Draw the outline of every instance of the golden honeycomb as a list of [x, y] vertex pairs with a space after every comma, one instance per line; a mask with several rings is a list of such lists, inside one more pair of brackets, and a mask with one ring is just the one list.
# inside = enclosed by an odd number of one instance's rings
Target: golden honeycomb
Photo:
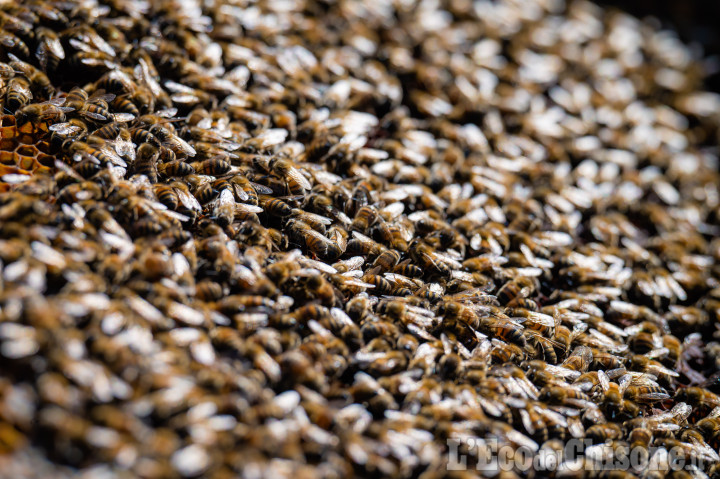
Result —
[[54, 161], [53, 157], [50, 153], [50, 146], [47, 137], [47, 132], [40, 128], [36, 127], [29, 122], [19, 127], [16, 123], [15, 115], [3, 115], [0, 119], [0, 174], [4, 175], [9, 173], [20, 174], [45, 173], [50, 172]]

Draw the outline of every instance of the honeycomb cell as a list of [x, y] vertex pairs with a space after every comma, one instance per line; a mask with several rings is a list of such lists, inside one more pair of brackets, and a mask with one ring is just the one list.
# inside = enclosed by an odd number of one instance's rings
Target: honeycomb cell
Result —
[[2, 115], [0, 118], [0, 137], [3, 141], [5, 140], [14, 138], [17, 134], [15, 117], [12, 115]]

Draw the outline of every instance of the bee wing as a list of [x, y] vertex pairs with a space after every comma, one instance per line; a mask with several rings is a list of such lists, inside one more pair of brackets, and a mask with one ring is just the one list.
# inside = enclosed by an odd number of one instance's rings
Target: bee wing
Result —
[[337, 274], [338, 271], [333, 267], [326, 264], [322, 262], [311, 259], [304, 256], [301, 256], [298, 260], [299, 263], [306, 266], [318, 269], [320, 271], [330, 274]]
[[257, 141], [262, 145], [262, 148], [268, 148], [283, 143], [286, 139], [288, 135], [288, 131], [284, 129], [278, 128], [273, 128], [264, 131], [258, 135], [255, 139]]
[[329, 225], [332, 224], [332, 220], [330, 218], [312, 213], [307, 212], [300, 210], [297, 212], [302, 216], [303, 216], [315, 219], [314, 220], [319, 222], [325, 225]]
[[81, 111], [80, 114], [89, 118], [100, 121], [105, 121], [108, 119], [105, 116], [100, 114], [88, 111]]
[[174, 189], [174, 190], [183, 206], [190, 211], [194, 211], [198, 212], [202, 211], [202, 207], [196, 198], [192, 195], [187, 192], [177, 188]]
[[237, 196], [238, 197], [240, 201], [246, 201], [250, 198], [248, 194], [239, 185], [233, 184], [232, 189], [236, 197]]
[[557, 326], [558, 320], [552, 316], [545, 314], [537, 312], [530, 312], [529, 316], [531, 320], [544, 326], [549, 327], [553, 327]]
[[653, 392], [651, 393], [642, 393], [637, 395], [637, 399], [640, 401], [660, 401], [671, 398], [669, 394], [661, 392]]
[[673, 377], [679, 377], [679, 373], [673, 370], [671, 370], [659, 364], [653, 364], [649, 366], [651, 367], [652, 372], [659, 374], [664, 374]]
[[166, 210], [161, 212], [160, 213], [165, 215], [176, 219], [182, 222], [185, 222], [190, 220], [191, 218], [183, 214], [170, 210]]
[[[46, 104], [53, 105], [58, 107], [62, 106], [65, 102], [66, 98], [62, 97], [58, 97], [49, 100], [43, 103]], [[69, 108], [71, 109], [66, 111], [72, 111], [73, 109], [74, 108]]]
[[22, 183], [31, 179], [31, 176], [23, 174], [9, 173], [3, 175], [0, 178], [1, 181], [10, 184], [17, 184]]
[[272, 189], [266, 186], [252, 182], [249, 182], [258, 194], [264, 194], [268, 195], [273, 193]]
[[62, 135], [69, 135], [77, 133], [82, 131], [82, 128], [67, 122], [62, 123], [57, 123], [49, 126], [48, 130], [58, 133]]
[[624, 394], [625, 391], [631, 383], [632, 381], [632, 377], [630, 374], [626, 374], [619, 378], [618, 382], [618, 386], [621, 394]]
[[178, 112], [177, 108], [166, 108], [168, 109], [160, 110], [154, 114], [158, 116], [164, 118], [170, 118], [174, 117], [177, 113]]
[[130, 141], [118, 139], [113, 142], [115, 150], [118, 155], [125, 156], [131, 159], [131, 161], [135, 161], [135, 149], [134, 144]]
[[[225, 188], [220, 193], [215, 201], [216, 205], [221, 206], [235, 206], [235, 201], [233, 193], [229, 189]], [[262, 211], [262, 208], [259, 209]]]
[[92, 102], [91, 103], [99, 101], [104, 101], [109, 102], [113, 101], [116, 97], [116, 95], [111, 93], [107, 93], [103, 90], [98, 90], [88, 97], [88, 102]]
[[350, 258], [346, 260], [341, 261], [338, 263], [344, 265], [350, 270], [356, 270], [360, 268], [364, 263], [365, 259], [361, 256], [356, 256]]
[[602, 389], [605, 393], [609, 390], [610, 386], [610, 381], [608, 377], [604, 371], [599, 369], [598, 374], [598, 379], [600, 383], [600, 385]]
[[303, 176], [301, 172], [297, 168], [291, 167], [287, 172], [288, 177], [289, 177], [296, 181], [303, 189], [307, 190], [311, 190], [312, 186], [308, 179]]
[[[236, 202], [235, 207], [237, 210], [241, 210], [250, 213], [259, 213], [263, 211], [264, 211], [262, 207], [241, 203], [237, 203]], [[230, 191], [228, 190], [222, 190], [225, 191]]]
[[170, 144], [171, 143], [191, 157], [196, 155], [196, 150], [184, 140], [175, 135], [173, 135], [170, 140]]
[[49, 52], [50, 52], [59, 59], [65, 59], [65, 53], [61, 43], [58, 38], [54, 38], [44, 37], [43, 42]]
[[123, 123], [131, 121], [135, 118], [135, 116], [129, 113], [113, 113], [111, 115], [114, 121]]

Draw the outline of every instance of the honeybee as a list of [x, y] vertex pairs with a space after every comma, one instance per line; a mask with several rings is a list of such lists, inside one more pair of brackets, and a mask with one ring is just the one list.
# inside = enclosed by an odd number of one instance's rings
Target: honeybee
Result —
[[393, 266], [392, 270], [393, 273], [400, 274], [407, 277], [414, 278], [421, 278], [424, 273], [422, 269], [418, 266], [408, 262], [404, 262]]
[[225, 174], [232, 170], [232, 165], [227, 161], [220, 159], [209, 159], [204, 161], [191, 163], [191, 166], [200, 174], [215, 176], [220, 176]]
[[500, 364], [515, 363], [524, 360], [525, 354], [522, 348], [514, 344], [507, 343], [497, 339], [492, 339], [492, 348], [490, 353], [493, 363]]
[[[160, 118], [159, 120], [165, 123], [156, 122], [151, 125], [148, 131], [150, 133], [165, 146], [173, 150], [176, 154], [180, 155], [180, 154], [192, 157], [196, 155], [196, 150], [184, 140], [172, 132], [167, 126], [170, 123], [166, 123], [164, 119]], [[146, 115], [140, 118], [145, 118], [148, 116]]]
[[48, 127], [48, 130], [52, 132], [51, 141], [55, 144], [61, 146], [67, 139], [82, 139], [88, 134], [88, 127], [82, 120], [73, 118], [68, 121], [69, 122], [56, 123]]
[[172, 187], [168, 185], [154, 184], [153, 187], [155, 194], [160, 202], [165, 205], [169, 208], [173, 210], [177, 209], [179, 204], [179, 200], [177, 195], [175, 191]]
[[66, 112], [72, 111], [72, 108], [58, 106], [62, 104], [62, 99], [55, 99], [46, 102], [30, 104], [18, 109], [15, 114], [16, 120], [18, 125], [22, 125], [28, 122], [35, 124], [46, 122], [51, 122], [56, 123], [64, 121]]
[[158, 173], [163, 176], [168, 177], [185, 177], [189, 175], [195, 174], [195, 170], [190, 164], [180, 160], [172, 161], [171, 162], [161, 163], [158, 166]]
[[705, 406], [710, 408], [714, 408], [720, 406], [720, 397], [717, 395], [701, 387], [686, 387], [684, 388], [679, 388], [674, 397], [675, 401], [688, 403], [697, 406]]
[[143, 175], [147, 177], [151, 184], [157, 183], [158, 179], [158, 175], [157, 162], [159, 154], [158, 149], [154, 146], [148, 143], [142, 143], [138, 149], [137, 154], [136, 161], [134, 165], [135, 173]]
[[40, 93], [45, 98], [49, 99], [55, 94], [55, 89], [46, 74], [32, 65], [23, 61], [16, 57], [11, 52], [7, 55], [11, 59], [10, 64], [18, 73], [22, 73], [30, 83], [31, 88], [36, 93]]
[[409, 250], [412, 258], [416, 263], [427, 271], [430, 271], [445, 277], [449, 276], [452, 272], [452, 268], [460, 268], [461, 264], [453, 257], [447, 253], [442, 253], [437, 251], [422, 240], [415, 240], [410, 246]]
[[59, 61], [65, 58], [65, 54], [62, 45], [58, 36], [54, 31], [44, 27], [38, 27], [35, 32], [37, 43], [37, 48], [35, 54], [40, 63], [41, 67], [44, 71], [53, 70], [57, 68]]
[[301, 220], [290, 218], [286, 224], [290, 234], [295, 240], [303, 244], [323, 261], [332, 261], [338, 258], [342, 255], [342, 251], [339, 246], [328, 239], [328, 238], [311, 228], [308, 224]]
[[289, 194], [294, 195], [303, 195], [307, 191], [311, 190], [312, 186], [308, 179], [296, 168], [292, 162], [288, 160], [275, 158], [269, 159], [263, 156], [256, 156], [253, 160], [253, 164], [263, 171], [274, 174], [281, 178], [285, 182]]
[[274, 216], [283, 217], [287, 217], [292, 215], [293, 208], [289, 205], [283, 201], [279, 199], [261, 195], [259, 199], [260, 204], [265, 211], [269, 214]]
[[353, 220], [351, 225], [351, 229], [358, 231], [362, 233], [367, 233], [368, 229], [373, 225], [378, 218], [378, 213], [373, 207], [369, 206], [364, 206], [358, 210]]
[[307, 224], [312, 228], [322, 234], [327, 234], [326, 227], [331, 224], [332, 224], [332, 220], [328, 218], [312, 213], [307, 212], [298, 208], [294, 208], [292, 211], [292, 216], [301, 220]]
[[537, 284], [535, 278], [526, 277], [522, 277], [515, 280], [508, 281], [506, 284], [501, 287], [497, 294], [497, 296], [501, 303], [506, 305], [517, 298], [525, 298], [533, 294], [537, 288]]
[[635, 402], [651, 403], [671, 398], [670, 397], [666, 390], [658, 386], [648, 385], [634, 385], [632, 384], [625, 389], [625, 396], [629, 399]]
[[231, 177], [229, 181], [233, 188], [236, 198], [240, 201], [248, 203], [248, 204], [257, 206], [259, 203], [259, 198], [258, 194], [263, 194], [267, 195], [273, 192], [270, 188], [252, 182], [242, 174], [237, 174]]
[[631, 418], [637, 417], [640, 411], [639, 407], [632, 401], [624, 399], [625, 391], [632, 381], [631, 377], [627, 374], [619, 378], [618, 384], [611, 382], [604, 371], [598, 371], [598, 378], [604, 395], [601, 404], [604, 410], [611, 419], [620, 416]]
[[24, 58], [30, 58], [30, 50], [26, 43], [20, 38], [11, 32], [4, 29], [0, 29], [0, 43], [6, 48], [18, 54]]
[[547, 337], [533, 331], [524, 331], [529, 345], [534, 348], [536, 352], [536, 356], [550, 364], [558, 364], [558, 358], [554, 347], [556, 343]]
[[387, 248], [368, 237], [353, 230], [352, 235], [354, 237], [347, 242], [347, 253], [354, 256], [359, 255], [363, 255], [376, 256], [382, 253]]
[[377, 256], [373, 264], [372, 274], [377, 274], [389, 271], [396, 266], [400, 259], [400, 253], [392, 249], [388, 249]]
[[374, 286], [373, 293], [380, 295], [385, 295], [389, 294], [393, 291], [393, 287], [392, 283], [382, 276], [378, 276], [374, 274], [366, 274], [362, 277], [362, 281], [370, 285]]
[[583, 373], [587, 371], [592, 361], [592, 350], [585, 346], [577, 346], [564, 362], [562, 363], [562, 367]]

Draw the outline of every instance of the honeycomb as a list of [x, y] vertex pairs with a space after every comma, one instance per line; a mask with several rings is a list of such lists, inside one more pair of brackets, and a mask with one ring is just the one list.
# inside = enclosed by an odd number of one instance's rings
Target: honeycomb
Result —
[[47, 140], [48, 136], [47, 131], [28, 122], [21, 126], [16, 125], [15, 115], [3, 115], [0, 119], [0, 175], [11, 174], [23, 174], [30, 175], [34, 173], [49, 173], [54, 163], [54, 158], [50, 153], [50, 145]]

